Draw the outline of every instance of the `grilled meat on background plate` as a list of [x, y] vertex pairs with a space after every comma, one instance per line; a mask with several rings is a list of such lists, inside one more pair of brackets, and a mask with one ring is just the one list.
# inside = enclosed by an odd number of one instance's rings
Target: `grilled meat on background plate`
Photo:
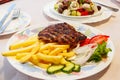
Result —
[[70, 45], [70, 49], [72, 49], [76, 47], [78, 43], [79, 43], [86, 39], [87, 37], [83, 34], [79, 32], [78, 32], [73, 28], [74, 27], [66, 23], [56, 23], [58, 24], [54, 24], [50, 25], [43, 30], [39, 32], [38, 36], [39, 40], [43, 40], [44, 42], [49, 43], [55, 42], [61, 44], [69, 44]]

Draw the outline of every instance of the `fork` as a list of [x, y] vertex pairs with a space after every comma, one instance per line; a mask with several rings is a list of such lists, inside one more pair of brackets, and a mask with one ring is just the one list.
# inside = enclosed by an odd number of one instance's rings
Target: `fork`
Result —
[[11, 22], [13, 20], [17, 19], [18, 18], [20, 14], [20, 10], [19, 9], [15, 9], [9, 21], [7, 21], [5, 25], [3, 25], [0, 29], [0, 33], [3, 33], [7, 27]]

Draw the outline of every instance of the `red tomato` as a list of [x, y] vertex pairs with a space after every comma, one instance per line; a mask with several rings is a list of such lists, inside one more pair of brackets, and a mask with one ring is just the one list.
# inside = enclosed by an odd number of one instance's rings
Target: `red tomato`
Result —
[[88, 11], [83, 11], [82, 13], [81, 11], [81, 16], [85, 16], [90, 14], [89, 13]]
[[88, 37], [87, 39], [85, 39], [82, 43], [81, 41], [80, 46], [83, 46], [89, 44], [90, 40]]
[[107, 41], [109, 37], [110, 36], [104, 35], [97, 35], [95, 36], [90, 39], [90, 43], [97, 43], [102, 44], [103, 41]]
[[82, 12], [86, 10], [82, 8], [78, 8], [80, 9], [77, 9], [77, 11]]

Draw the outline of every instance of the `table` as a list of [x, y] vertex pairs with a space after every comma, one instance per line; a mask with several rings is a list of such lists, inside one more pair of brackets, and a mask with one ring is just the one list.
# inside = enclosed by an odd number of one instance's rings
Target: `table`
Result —
[[[120, 53], [119, 55], [120, 49], [120, 37], [119, 33], [120, 29], [120, 10], [119, 12], [113, 13], [113, 15], [108, 19], [100, 22], [88, 24], [89, 25], [94, 26], [94, 28], [96, 28], [102, 31], [106, 34], [110, 35], [111, 38], [115, 46], [115, 53], [112, 63], [105, 69], [97, 74], [87, 78], [83, 79], [84, 80], [119, 80], [120, 78], [119, 73], [120, 75], [120, 61], [119, 63], [120, 59]], [[38, 23], [53, 21], [55, 20], [48, 17], [43, 14], [42, 10], [45, 4], [48, 4], [46, 3], [52, 0], [33, 0], [35, 1], [31, 0], [14, 0], [14, 1], [0, 5], [0, 9], [6, 8], [9, 4], [14, 3], [18, 4], [17, 5], [17, 7], [26, 12], [29, 13], [32, 18], [32, 20], [30, 24], [31, 25], [40, 24]], [[0, 54], [0, 80], [13, 80], [14, 75], [15, 76], [18, 71], [13, 68], [4, 57]], [[6, 51], [5, 50], [6, 44], [8, 40], [13, 34], [9, 34], [11, 35], [1, 36], [0, 37], [0, 52]], [[115, 0], [100, 0], [112, 6], [116, 7], [120, 9], [120, 3]], [[29, 80], [38, 80], [30, 77], [28, 77], [28, 76], [21, 73], [19, 74], [26, 76], [27, 76]], [[21, 78], [18, 80], [25, 80], [27, 79], [23, 79]], [[16, 80], [15, 78], [14, 80]]]

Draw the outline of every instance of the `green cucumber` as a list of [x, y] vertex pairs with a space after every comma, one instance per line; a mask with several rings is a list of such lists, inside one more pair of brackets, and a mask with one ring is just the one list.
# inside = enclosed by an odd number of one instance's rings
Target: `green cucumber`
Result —
[[67, 73], [71, 73], [73, 70], [75, 66], [75, 64], [71, 62], [68, 62], [62, 70], [63, 72]]
[[51, 65], [51, 66], [47, 68], [47, 73], [49, 74], [53, 74], [58, 72], [62, 70], [61, 69], [65, 68], [64, 67], [64, 65]]
[[73, 70], [75, 72], [80, 72], [81, 68], [81, 66], [77, 64], [75, 64], [75, 66]]

